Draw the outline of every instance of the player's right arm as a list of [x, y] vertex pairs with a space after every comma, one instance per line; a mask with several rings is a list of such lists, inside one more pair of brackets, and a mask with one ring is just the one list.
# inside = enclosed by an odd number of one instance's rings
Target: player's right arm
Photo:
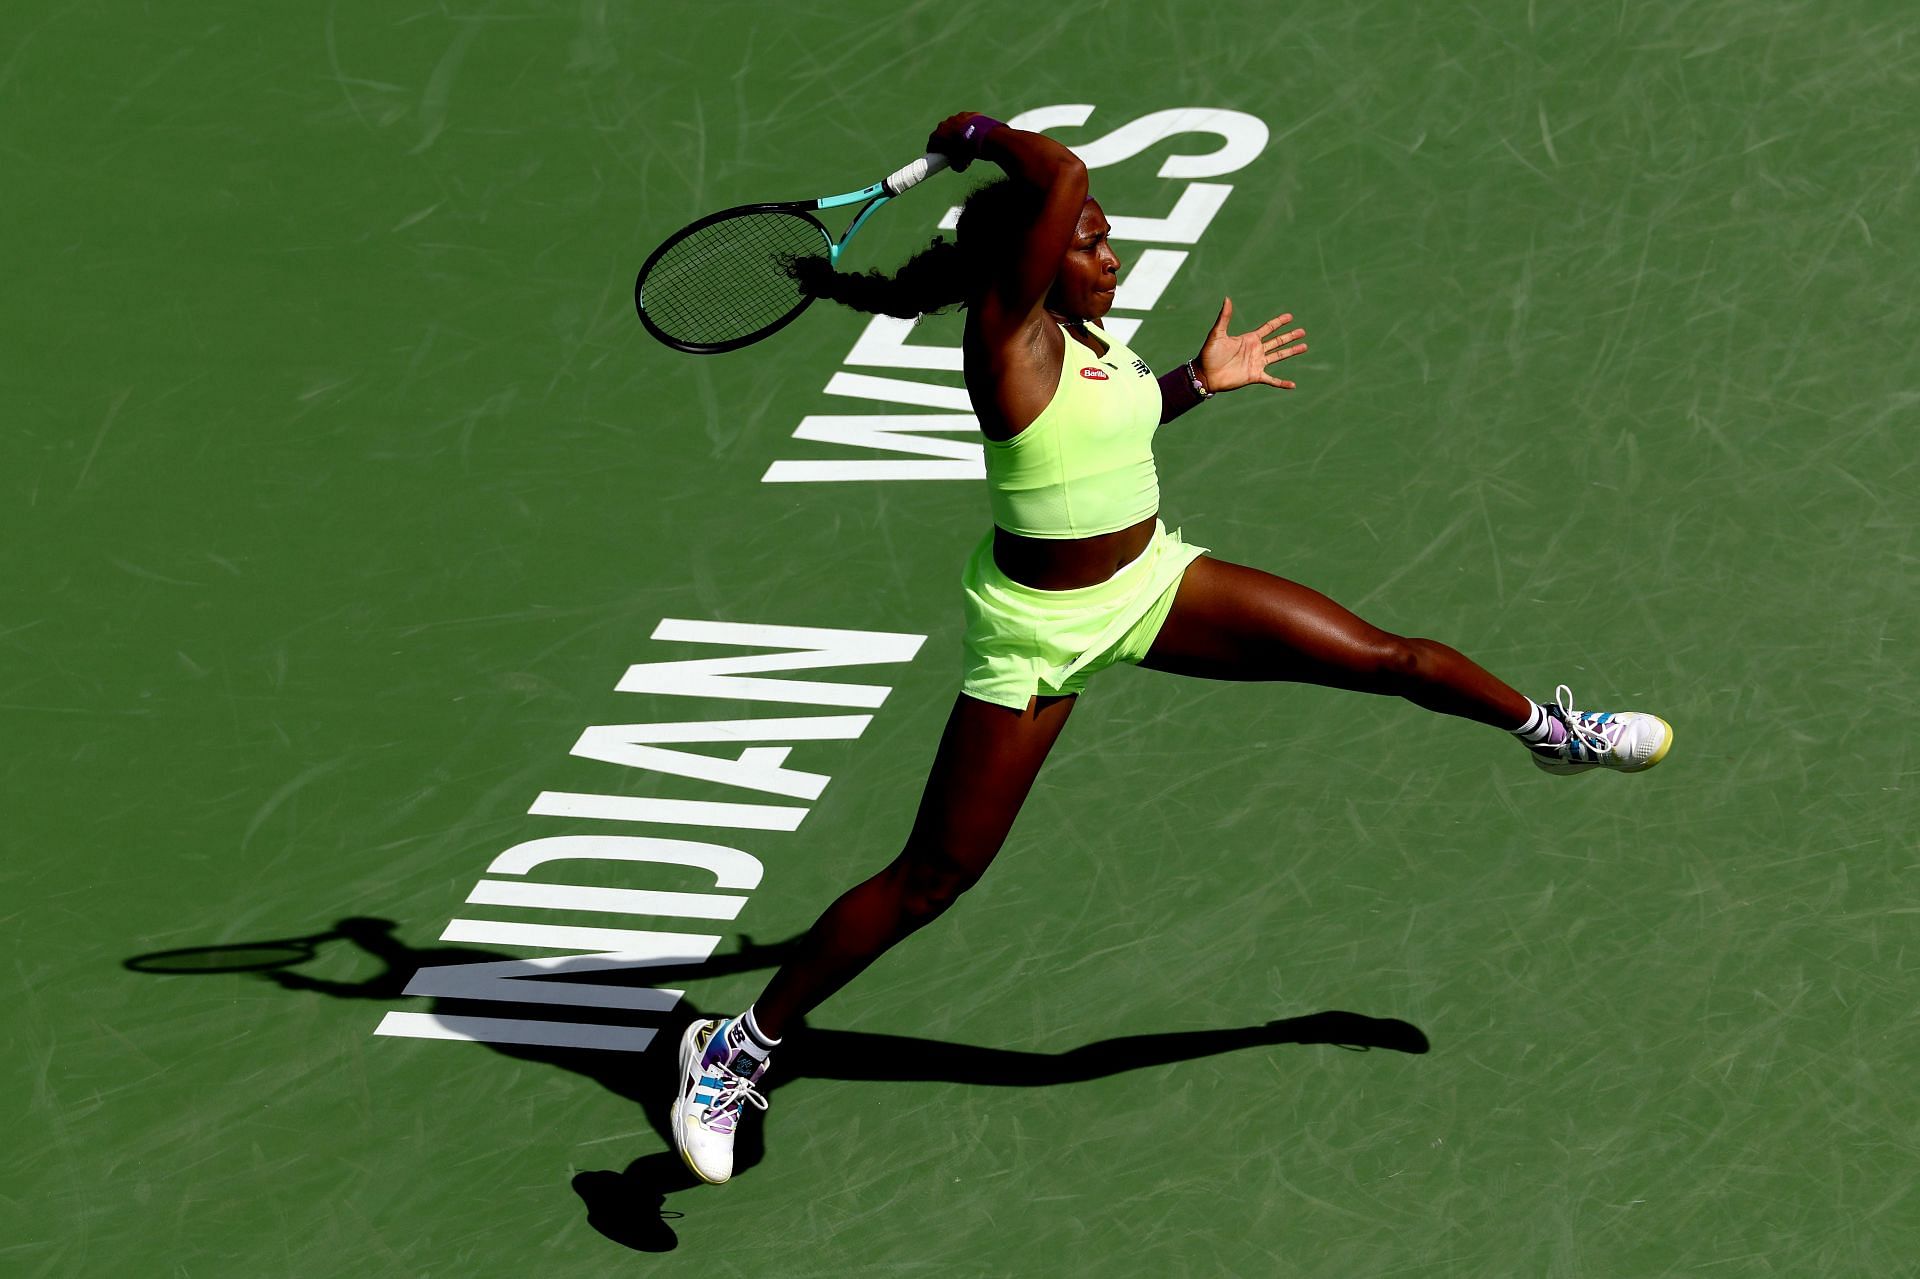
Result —
[[[992, 348], [1004, 348], [1013, 338], [1034, 330], [1089, 193], [1086, 165], [1070, 149], [1045, 135], [1003, 126], [990, 131], [980, 143], [979, 156], [997, 164], [1016, 180], [1043, 193], [1041, 209], [1015, 252], [1001, 264], [979, 307], [982, 333]], [[949, 118], [935, 132], [930, 148], [952, 139], [975, 113], [967, 112]]]

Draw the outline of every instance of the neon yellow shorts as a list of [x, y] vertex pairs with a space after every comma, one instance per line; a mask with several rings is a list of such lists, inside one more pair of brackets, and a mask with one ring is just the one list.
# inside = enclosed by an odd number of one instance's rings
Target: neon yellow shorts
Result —
[[1158, 521], [1149, 547], [1105, 582], [1070, 590], [1044, 591], [1015, 582], [1000, 570], [993, 557], [991, 531], [976, 547], [962, 576], [966, 617], [962, 693], [990, 703], [1024, 711], [1033, 695], [1052, 696], [1082, 692], [1092, 674], [1119, 663], [1136, 663], [1146, 655], [1172, 607], [1175, 592], [1187, 566], [1208, 549], [1188, 544]]

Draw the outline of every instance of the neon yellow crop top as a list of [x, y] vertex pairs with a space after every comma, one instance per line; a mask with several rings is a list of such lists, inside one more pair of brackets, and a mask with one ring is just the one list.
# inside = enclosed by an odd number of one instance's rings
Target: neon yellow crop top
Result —
[[984, 442], [990, 508], [995, 525], [1010, 532], [1036, 538], [1063, 539], [1087, 537], [1126, 528], [1156, 513], [1160, 496], [1151, 442], [1162, 410], [1159, 388], [1150, 368], [1123, 344], [1088, 321], [1085, 327], [1108, 346], [1105, 356], [1097, 356], [1063, 329], [1063, 362], [1055, 395], [1035, 420], [1010, 440]]

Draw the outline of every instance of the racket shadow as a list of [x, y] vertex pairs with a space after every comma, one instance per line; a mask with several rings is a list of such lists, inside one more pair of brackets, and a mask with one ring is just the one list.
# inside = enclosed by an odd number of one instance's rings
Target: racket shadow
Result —
[[[1070, 1085], [1256, 1047], [1308, 1045], [1421, 1054], [1430, 1050], [1426, 1035], [1410, 1023], [1335, 1009], [1250, 1026], [1115, 1037], [1056, 1053], [1003, 1049], [924, 1038], [812, 1027], [783, 1050], [762, 1091], [773, 1092], [797, 1079], [867, 1082], [953, 1083], [989, 1087], [1040, 1087]], [[502, 1044], [484, 1045], [503, 1055], [580, 1074], [641, 1109], [663, 1148], [634, 1160], [623, 1169], [582, 1171], [570, 1183], [587, 1208], [589, 1224], [609, 1239], [639, 1252], [667, 1252], [678, 1246], [666, 1197], [701, 1185], [672, 1148], [670, 1110], [677, 1082], [674, 1046], [687, 1022], [715, 1014], [683, 999], [672, 1024], [662, 1029], [655, 1050], [640, 1054]], [[512, 959], [517, 956], [473, 947], [413, 947], [403, 942], [391, 920], [355, 916], [311, 937], [162, 952], [126, 960], [122, 966], [139, 973], [243, 973], [288, 990], [342, 999], [396, 1001], [419, 968]], [[743, 935], [739, 950], [697, 963], [641, 970], [631, 975], [637, 984], [667, 985], [776, 967], [791, 953], [799, 937], [762, 945]], [[313, 978], [288, 966], [260, 967], [273, 947], [285, 956], [304, 946], [312, 954], [335, 941], [349, 943], [383, 965], [380, 971], [356, 982]], [[750, 1170], [764, 1158], [764, 1123], [744, 1124], [736, 1151], [736, 1175]], [[237, 952], [233, 967], [179, 967], [178, 956], [217, 951]], [[468, 1001], [435, 999], [428, 1011], [450, 1015], [470, 1014], [488, 1007]]]
[[345, 937], [342, 928], [373, 926], [394, 927], [391, 921], [349, 919], [327, 932], [292, 938], [180, 948], [141, 955], [124, 960], [122, 966], [131, 971], [153, 974], [200, 975], [271, 971], [290, 967], [313, 959], [325, 943]]

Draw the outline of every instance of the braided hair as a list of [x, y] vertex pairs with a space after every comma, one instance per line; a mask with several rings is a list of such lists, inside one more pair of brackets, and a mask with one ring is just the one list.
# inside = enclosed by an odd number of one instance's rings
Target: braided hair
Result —
[[786, 268], [805, 293], [864, 312], [911, 319], [972, 302], [1020, 248], [1026, 232], [1041, 209], [1042, 191], [1004, 176], [975, 189], [965, 200], [957, 227], [957, 242], [937, 237], [890, 276], [874, 269], [863, 273], [838, 272], [825, 257], [807, 256], [790, 260]]

